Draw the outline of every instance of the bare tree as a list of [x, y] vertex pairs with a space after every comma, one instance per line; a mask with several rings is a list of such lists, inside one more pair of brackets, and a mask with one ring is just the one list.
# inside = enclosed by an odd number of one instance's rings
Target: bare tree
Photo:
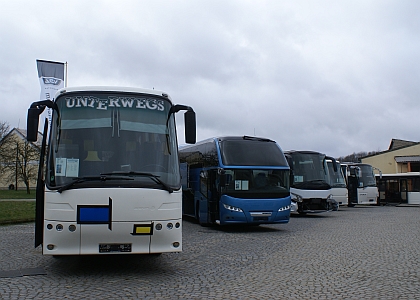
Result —
[[39, 157], [39, 148], [34, 144], [26, 141], [26, 138], [21, 136], [18, 134], [10, 134], [10, 133], [3, 137], [0, 146], [3, 171], [4, 177], [10, 182], [15, 182], [15, 189], [18, 189], [18, 182], [22, 182], [25, 184], [27, 193], [30, 194], [30, 184], [35, 181], [37, 177]]
[[4, 156], [7, 152], [6, 141], [3, 140], [4, 138], [9, 132], [10, 125], [6, 122], [2, 121], [0, 121], [0, 172], [3, 173], [5, 163], [7, 163], [7, 161]]
[[6, 136], [9, 132], [10, 124], [9, 126], [8, 122], [2, 121], [0, 121], [0, 141], [2, 140], [4, 136]]
[[355, 153], [345, 156], [339, 157], [338, 160], [342, 162], [352, 162], [359, 163], [361, 162], [361, 158], [365, 157], [369, 155], [373, 155], [379, 153], [379, 151], [372, 151], [368, 152], [361, 152]]

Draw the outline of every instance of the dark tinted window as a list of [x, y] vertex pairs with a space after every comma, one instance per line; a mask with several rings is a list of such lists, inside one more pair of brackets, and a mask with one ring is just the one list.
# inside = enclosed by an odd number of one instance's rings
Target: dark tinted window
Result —
[[221, 144], [222, 161], [224, 165], [231, 166], [288, 166], [288, 165], [283, 153], [276, 143], [269, 141], [239, 140], [225, 140], [220, 142]]
[[215, 166], [219, 166], [216, 146], [214, 140], [209, 140], [195, 145], [187, 146], [180, 148], [179, 153], [181, 163], [182, 162], [187, 162], [191, 166], [208, 167]]

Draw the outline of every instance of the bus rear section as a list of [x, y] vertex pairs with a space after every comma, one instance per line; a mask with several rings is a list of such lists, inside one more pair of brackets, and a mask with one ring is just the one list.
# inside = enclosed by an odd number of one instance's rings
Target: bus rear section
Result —
[[420, 205], [420, 172], [408, 172], [406, 173], [384, 174], [375, 174], [376, 178], [377, 184], [379, 191], [379, 195], [378, 202], [382, 205], [391, 204], [395, 205], [400, 204], [416, 205]]
[[292, 207], [291, 211], [301, 214], [312, 213], [318, 213], [332, 211], [338, 209], [338, 203], [333, 197], [331, 188], [327, 163], [328, 159], [332, 161], [334, 172], [337, 168], [335, 159], [319, 152], [309, 151], [292, 151], [284, 152], [291, 170], [291, 195]]
[[274, 142], [268, 139], [244, 136], [242, 137], [217, 137], [199, 142], [193, 147], [189, 146], [181, 147], [179, 151], [182, 164], [186, 174], [183, 178], [183, 214], [194, 217], [202, 225], [216, 224], [220, 225], [239, 224], [264, 224], [285, 223], [289, 222], [290, 210], [289, 168], [280, 147]]

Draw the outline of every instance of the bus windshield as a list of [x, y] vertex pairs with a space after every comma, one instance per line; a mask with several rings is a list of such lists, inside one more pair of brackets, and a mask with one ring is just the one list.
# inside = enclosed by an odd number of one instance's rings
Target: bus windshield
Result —
[[291, 167], [293, 171], [293, 183], [295, 186], [306, 182], [323, 181], [328, 183], [328, 176], [326, 172], [327, 165], [326, 167], [325, 155], [317, 153], [301, 153], [297, 152], [292, 154], [292, 165]]
[[330, 183], [331, 187], [336, 188], [345, 188], [347, 187], [346, 184], [342, 169], [339, 163], [337, 163], [337, 172], [334, 171], [333, 164], [331, 161], [327, 161], [329, 173]]
[[368, 165], [359, 165], [359, 167], [361, 170], [361, 178], [358, 179], [363, 182], [363, 186], [366, 187], [375, 187], [376, 185], [376, 181], [372, 166]]
[[60, 188], [78, 180], [84, 184], [95, 185], [95, 180], [82, 180], [86, 178], [104, 178], [103, 173], [110, 177], [114, 174], [120, 178], [124, 175], [131, 176], [130, 180], [101, 180], [101, 187], [110, 184], [121, 186], [134, 186], [139, 187], [161, 185], [175, 189], [180, 188], [180, 178], [178, 164], [177, 145], [174, 118], [172, 114], [168, 121], [168, 113], [172, 104], [169, 100], [163, 97], [149, 95], [109, 92], [76, 92], [57, 97], [56, 102], [59, 113], [54, 112], [52, 120], [52, 127], [49, 144], [49, 158], [47, 164], [48, 171], [46, 181], [49, 188]]
[[276, 143], [258, 140], [225, 140], [220, 142], [221, 155], [223, 164], [231, 166], [288, 166], [288, 165], [281, 150]]
[[285, 197], [288, 195], [290, 187], [289, 180], [289, 170], [281, 169], [225, 169], [226, 177], [226, 186], [224, 192], [227, 194], [238, 197], [239, 195], [243, 198], [280, 198]]

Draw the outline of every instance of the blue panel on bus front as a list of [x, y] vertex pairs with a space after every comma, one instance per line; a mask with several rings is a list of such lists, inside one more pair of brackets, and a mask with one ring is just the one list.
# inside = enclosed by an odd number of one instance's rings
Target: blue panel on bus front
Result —
[[108, 224], [110, 221], [110, 207], [108, 206], [78, 206], [78, 210], [77, 223], [82, 224]]

